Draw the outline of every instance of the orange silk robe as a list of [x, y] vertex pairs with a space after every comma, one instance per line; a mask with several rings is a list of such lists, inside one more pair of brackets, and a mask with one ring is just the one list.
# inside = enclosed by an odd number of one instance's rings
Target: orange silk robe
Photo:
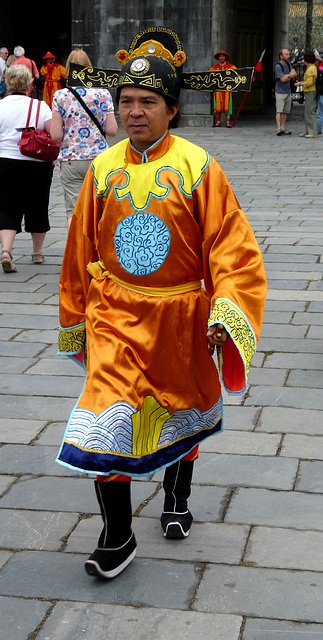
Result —
[[[230, 91], [219, 91], [213, 93], [213, 107], [214, 113], [220, 113], [224, 112], [232, 115], [232, 96]], [[215, 70], [236, 69], [236, 66], [228, 62], [224, 62], [222, 65], [219, 61], [218, 63], [212, 66], [210, 70]]]
[[[215, 362], [209, 354], [206, 339], [207, 325], [221, 322], [231, 335], [219, 354], [220, 374], [227, 389], [233, 393], [242, 393], [246, 388], [247, 374], [260, 332], [266, 289], [266, 281], [261, 253], [251, 228], [217, 162], [204, 149], [168, 133], [143, 154], [136, 151], [126, 139], [97, 156], [88, 172], [77, 202], [68, 236], [60, 280], [60, 353], [74, 357], [86, 366], [87, 375], [83, 389], [69, 420], [57, 462], [82, 471], [103, 474], [114, 472], [133, 476], [150, 474], [182, 457], [208, 436], [222, 430], [222, 402], [219, 376]], [[199, 285], [204, 278], [205, 288]]]
[[49, 64], [47, 63], [41, 67], [40, 71], [41, 75], [45, 78], [43, 89], [43, 99], [51, 108], [54, 93], [62, 88], [61, 79], [62, 78], [66, 79], [66, 69], [61, 65], [57, 63]]

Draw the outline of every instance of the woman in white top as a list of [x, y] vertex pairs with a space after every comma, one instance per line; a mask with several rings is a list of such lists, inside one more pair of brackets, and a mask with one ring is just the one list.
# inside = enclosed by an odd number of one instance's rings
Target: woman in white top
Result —
[[[44, 261], [43, 250], [43, 244], [46, 233], [50, 228], [48, 214], [49, 195], [53, 170], [52, 163], [23, 156], [18, 145], [22, 130], [26, 125], [27, 117], [31, 99], [26, 96], [32, 80], [31, 72], [25, 65], [15, 65], [8, 68], [6, 74], [6, 83], [10, 94], [0, 102], [0, 237], [2, 248], [1, 263], [4, 272], [13, 272], [17, 270], [12, 258], [12, 247], [16, 234], [21, 232], [21, 224], [24, 216], [25, 222], [25, 230], [31, 233], [33, 245], [32, 259], [34, 263], [40, 264]], [[39, 115], [38, 128], [49, 132], [51, 124], [51, 110], [42, 100]], [[34, 100], [30, 122], [30, 126], [35, 126], [36, 113], [38, 100]]]
[[[69, 228], [75, 204], [86, 174], [92, 160], [100, 153], [108, 148], [105, 135], [100, 131], [109, 136], [113, 136], [117, 133], [118, 127], [114, 113], [114, 106], [110, 92], [103, 88], [94, 88], [76, 87], [76, 92], [92, 113], [98, 124], [95, 124], [75, 95], [67, 88], [60, 89], [53, 95], [51, 137], [56, 141], [61, 141], [60, 153], [58, 157], [58, 163], [64, 194], [68, 228]], [[75, 49], [70, 54], [67, 60], [66, 67], [68, 72], [70, 62], [85, 66], [92, 66], [86, 53], [81, 49]]]

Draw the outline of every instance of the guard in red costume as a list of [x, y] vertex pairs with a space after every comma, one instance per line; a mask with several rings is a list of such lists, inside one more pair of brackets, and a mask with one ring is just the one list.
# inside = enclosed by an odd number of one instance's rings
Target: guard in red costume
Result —
[[43, 90], [43, 99], [51, 108], [54, 93], [62, 88], [61, 79], [62, 78], [66, 79], [66, 70], [63, 66], [56, 62], [55, 63], [56, 56], [49, 51], [43, 56], [44, 63], [40, 71], [45, 80]]
[[[226, 113], [226, 128], [232, 128], [230, 122], [230, 117], [232, 113], [232, 94], [228, 91], [216, 91], [213, 95], [213, 127], [221, 127], [221, 114]], [[220, 49], [213, 57], [219, 62], [212, 66], [210, 70], [217, 70], [236, 69], [236, 66], [229, 62], [230, 56], [226, 51]]]

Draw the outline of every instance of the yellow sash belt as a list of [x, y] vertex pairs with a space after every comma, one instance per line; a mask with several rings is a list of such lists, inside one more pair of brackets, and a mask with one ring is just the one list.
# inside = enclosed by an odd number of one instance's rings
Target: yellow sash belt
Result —
[[169, 287], [146, 287], [128, 283], [118, 278], [109, 271], [105, 269], [103, 262], [101, 260], [97, 262], [91, 262], [87, 265], [87, 269], [91, 276], [97, 279], [109, 278], [120, 286], [130, 290], [152, 296], [171, 296], [187, 292], [201, 288], [201, 281], [194, 281]]

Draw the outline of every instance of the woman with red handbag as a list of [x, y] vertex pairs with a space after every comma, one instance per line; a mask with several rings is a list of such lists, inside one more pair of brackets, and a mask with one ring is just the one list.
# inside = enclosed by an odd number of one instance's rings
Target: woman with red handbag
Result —
[[[25, 156], [20, 152], [19, 143], [22, 132], [25, 128], [31, 99], [26, 95], [32, 82], [32, 74], [25, 65], [15, 65], [8, 68], [6, 75], [6, 83], [10, 94], [0, 102], [0, 237], [2, 248], [1, 262], [3, 271], [7, 273], [17, 271], [12, 258], [12, 247], [16, 234], [21, 232], [21, 224], [24, 216], [25, 231], [31, 233], [33, 245], [32, 258], [34, 263], [40, 264], [44, 261], [43, 244], [47, 232], [50, 228], [48, 216], [49, 197], [53, 168], [53, 163]], [[51, 111], [47, 104], [41, 101], [37, 128], [49, 132], [51, 125]], [[30, 127], [35, 127], [35, 123], [38, 101], [34, 99], [30, 119]]]

